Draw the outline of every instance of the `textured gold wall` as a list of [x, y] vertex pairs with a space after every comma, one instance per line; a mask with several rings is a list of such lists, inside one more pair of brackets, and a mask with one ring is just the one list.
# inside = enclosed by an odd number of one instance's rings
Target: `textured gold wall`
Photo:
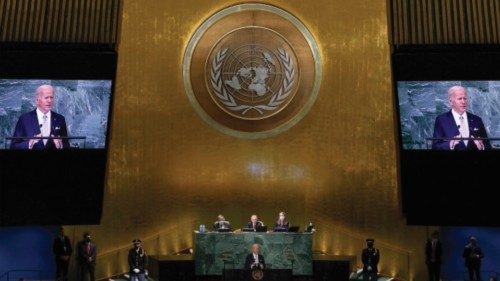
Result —
[[407, 227], [400, 211], [397, 178], [392, 88], [389, 56], [388, 11], [386, 0], [314, 0], [263, 1], [278, 6], [294, 14], [308, 26], [320, 45], [323, 63], [323, 81], [319, 95], [309, 114], [296, 126], [273, 138], [261, 140], [243, 140], [221, 134], [204, 123], [193, 110], [184, 92], [181, 71], [183, 51], [192, 33], [202, 21], [217, 10], [240, 2], [226, 0], [212, 1], [187, 0], [179, 1], [123, 1], [120, 35], [119, 58], [108, 174], [102, 222], [100, 226], [79, 226], [71, 230], [78, 236], [83, 230], [90, 230], [97, 242], [101, 253], [108, 253], [99, 257], [98, 276], [105, 277], [125, 270], [125, 258], [117, 249], [127, 245], [135, 237], [152, 237], [161, 231], [169, 238], [147, 244], [150, 253], [170, 253], [192, 245], [192, 230], [199, 223], [211, 224], [218, 213], [223, 213], [235, 225], [242, 225], [251, 213], [256, 212], [270, 225], [279, 210], [285, 210], [294, 224], [304, 225], [310, 220], [317, 222], [318, 233], [315, 238], [315, 249], [334, 254], [359, 255], [366, 236], [374, 237], [382, 252], [382, 271], [412, 280], [422, 280], [425, 275], [423, 260], [423, 244], [427, 233], [424, 227]]
[[409, 44], [497, 44], [500, 42], [500, 3], [496, 0], [442, 0], [438, 1], [432, 0], [390, 0], [391, 6], [393, 32], [392, 36], [394, 44], [402, 45]]

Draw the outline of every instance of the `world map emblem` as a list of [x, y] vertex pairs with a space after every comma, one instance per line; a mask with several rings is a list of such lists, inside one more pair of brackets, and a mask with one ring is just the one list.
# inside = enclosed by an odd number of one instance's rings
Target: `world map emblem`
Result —
[[307, 28], [294, 16], [277, 7], [264, 4], [240, 4], [223, 9], [210, 17], [196, 30], [186, 49], [183, 64], [183, 77], [187, 95], [196, 112], [210, 125], [222, 132], [233, 136], [245, 138], [261, 138], [270, 137], [285, 131], [300, 121], [312, 106], [317, 95], [321, 78], [321, 64], [317, 45]]
[[[297, 67], [297, 62], [294, 51], [280, 35], [270, 30], [259, 27], [247, 27], [239, 29], [228, 34], [219, 42], [212, 51], [206, 71], [209, 87], [210, 93], [214, 101], [223, 110], [234, 117], [249, 120], [263, 119], [276, 114], [292, 100], [297, 90], [297, 83], [300, 71]], [[266, 46], [258, 43], [258, 42], [267, 42]], [[246, 44], [241, 44], [243, 38]]]

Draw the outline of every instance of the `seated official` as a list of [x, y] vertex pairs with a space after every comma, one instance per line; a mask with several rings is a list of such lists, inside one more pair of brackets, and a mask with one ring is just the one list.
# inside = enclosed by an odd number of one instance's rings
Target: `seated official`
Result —
[[286, 218], [285, 213], [286, 212], [280, 212], [279, 215], [278, 219], [275, 224], [274, 229], [274, 231], [288, 231], [290, 226], [289, 223]]
[[259, 269], [263, 269], [267, 268], [265, 263], [264, 258], [260, 253], [260, 245], [256, 243], [251, 246], [252, 253], [248, 254], [246, 257], [245, 263], [245, 267], [244, 268], [248, 270]]
[[263, 227], [264, 225], [264, 223], [263, 222], [258, 220], [258, 216], [254, 214], [253, 214], [250, 219], [250, 221], [247, 225], [248, 230], [249, 229], [251, 228], [255, 230], [253, 231], [257, 231], [257, 229]]
[[218, 231], [220, 229], [230, 229], [230, 224], [225, 218], [223, 215], [218, 215], [217, 220], [214, 224], [213, 227], [214, 231]]
[[20, 116], [16, 125], [13, 137], [27, 137], [28, 139], [16, 139], [12, 140], [10, 148], [13, 149], [37, 150], [52, 149], [61, 149], [70, 147], [67, 139], [29, 139], [32, 137], [67, 137], [67, 129], [65, 117], [51, 110], [55, 97], [54, 87], [47, 85], [43, 85], [37, 88], [35, 99], [37, 108]]

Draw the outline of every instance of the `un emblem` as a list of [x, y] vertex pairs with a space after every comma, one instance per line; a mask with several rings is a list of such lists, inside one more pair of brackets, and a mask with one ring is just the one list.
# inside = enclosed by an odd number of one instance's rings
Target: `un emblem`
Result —
[[264, 273], [262, 269], [253, 269], [251, 275], [252, 275], [252, 279], [256, 281], [261, 280], [263, 279], [264, 275]]
[[[297, 60], [291, 46], [278, 34], [268, 29], [257, 27], [245, 27], [232, 32], [223, 37], [213, 49], [209, 59], [212, 63], [208, 65], [206, 72], [211, 74], [206, 76], [209, 80], [211, 96], [218, 106], [232, 116], [247, 120], [257, 120], [267, 118], [276, 114], [292, 100], [297, 90], [297, 83], [299, 72], [297, 68]], [[267, 42], [263, 45], [254, 42]], [[241, 45], [241, 41], [249, 43]]]
[[222, 10], [211, 16], [198, 28], [187, 46], [183, 63], [183, 77], [187, 95], [196, 112], [210, 125], [222, 132], [234, 136], [246, 138], [260, 138], [272, 136], [282, 132], [294, 125], [306, 114], [313, 104], [318, 92], [321, 78], [321, 65], [317, 44], [308, 30], [297, 18], [285, 11], [276, 7], [264, 4], [240, 4]]

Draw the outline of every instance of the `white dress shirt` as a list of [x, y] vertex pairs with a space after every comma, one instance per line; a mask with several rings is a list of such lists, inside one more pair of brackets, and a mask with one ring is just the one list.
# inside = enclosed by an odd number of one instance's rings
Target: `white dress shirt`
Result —
[[[48, 137], [50, 136], [51, 128], [51, 111], [48, 111], [46, 114], [42, 113], [37, 107], [36, 111], [37, 115], [38, 123], [40, 126], [40, 130], [43, 138], [44, 137]], [[43, 140], [44, 145], [46, 144], [48, 140], [46, 139]], [[44, 116], [46, 116], [45, 119], [45, 123], [44, 120]]]
[[[470, 137], [468, 121], [467, 113], [465, 112], [461, 115], [454, 110], [452, 108], [452, 114], [456, 123], [457, 127], [459, 126], [460, 137], [466, 138]], [[464, 140], [465, 146], [467, 146], [468, 142], [468, 140]], [[462, 120], [461, 118], [462, 116]]]
[[259, 263], [259, 259], [258, 254], [253, 253], [254, 261], [257, 265]]

